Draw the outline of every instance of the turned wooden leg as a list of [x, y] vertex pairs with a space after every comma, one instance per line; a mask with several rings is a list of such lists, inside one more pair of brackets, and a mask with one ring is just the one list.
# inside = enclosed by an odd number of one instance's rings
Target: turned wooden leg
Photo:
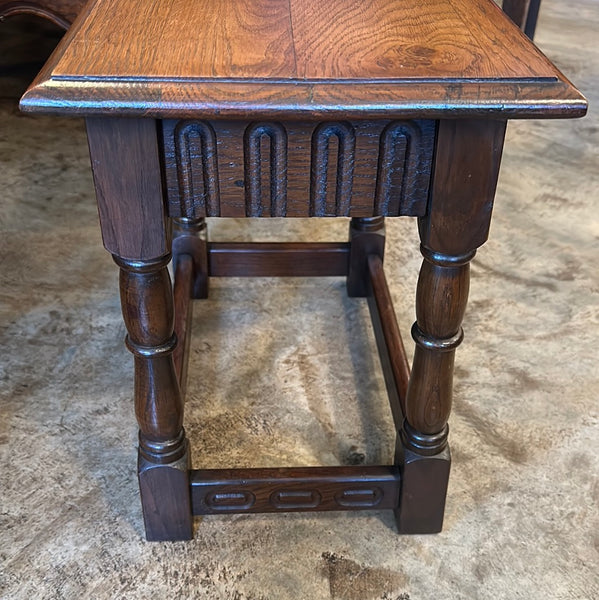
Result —
[[412, 335], [416, 343], [415, 352], [406, 401], [406, 412], [398, 446], [398, 460], [403, 467], [404, 475], [409, 482], [415, 477], [417, 482], [417, 494], [405, 495], [402, 499], [400, 529], [403, 533], [440, 531], [442, 526], [450, 459], [447, 443], [448, 432], [447, 421], [451, 410], [453, 373], [455, 350], [463, 338], [461, 324], [467, 301], [469, 286], [469, 262], [475, 252], [459, 256], [442, 255], [422, 246], [424, 258], [417, 287], [416, 309], [417, 319], [412, 329]]
[[396, 456], [402, 479], [399, 508], [396, 515], [400, 533], [432, 533], [440, 531], [442, 527], [450, 463], [447, 424], [451, 408], [455, 350], [463, 338], [461, 325], [467, 302], [469, 287], [469, 262], [487, 238], [505, 131], [505, 122], [461, 121], [440, 121], [433, 181], [427, 215], [418, 221], [424, 259], [419, 276], [416, 297], [416, 321], [411, 331], [416, 345], [405, 405], [405, 419], [398, 438]]
[[349, 233], [350, 249], [349, 264], [347, 280], [347, 292], [350, 297], [368, 297], [370, 288], [370, 279], [368, 263], [368, 255], [377, 255], [383, 259], [385, 240], [384, 217], [372, 217], [352, 218], [350, 222]]
[[120, 288], [123, 316], [128, 332], [126, 343], [135, 358], [135, 412], [139, 427], [139, 449], [138, 472], [147, 540], [153, 541], [191, 539], [192, 535], [189, 472], [189, 451], [183, 428], [183, 403], [172, 355], [177, 343], [174, 327], [173, 295], [167, 265], [171, 256], [149, 261], [131, 261], [114, 256], [120, 268]]
[[192, 538], [192, 520], [189, 477], [189, 452], [182, 425], [183, 406], [179, 384], [172, 355], [178, 341], [173, 330], [173, 293], [167, 266], [170, 259], [170, 228], [164, 204], [156, 123], [152, 119], [90, 118], [87, 122], [88, 138], [104, 244], [120, 268], [120, 290], [123, 315], [127, 330], [127, 345], [134, 355], [135, 375], [135, 411], [140, 430], [138, 472], [147, 540], [183, 540]]

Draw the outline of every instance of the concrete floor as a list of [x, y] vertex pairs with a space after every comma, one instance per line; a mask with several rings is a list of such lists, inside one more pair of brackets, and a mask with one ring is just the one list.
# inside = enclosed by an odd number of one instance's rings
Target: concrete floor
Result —
[[[592, 105], [588, 116], [580, 121], [516, 122], [510, 124], [491, 237], [474, 260], [471, 297], [465, 323], [466, 340], [458, 351], [454, 409], [450, 421], [453, 462], [444, 533], [434, 536], [397, 536], [391, 515], [380, 513], [211, 517], [199, 520], [192, 543], [145, 543], [135, 477], [136, 429], [131, 400], [132, 360], [125, 348], [117, 289], [117, 269], [101, 246], [82, 121], [20, 115], [15, 101], [57, 39], [52, 29], [21, 18], [0, 25], [0, 180], [3, 192], [0, 204], [0, 597], [10, 599], [99, 599], [160, 598], [250, 600], [599, 599], [599, 435], [597, 338], [599, 331], [598, 219], [599, 171], [599, 54], [596, 43], [599, 20], [598, 0], [543, 0], [536, 42], [586, 94]], [[390, 461], [394, 436], [364, 302], [343, 297], [343, 280], [221, 280], [214, 283], [210, 300], [196, 305], [186, 424], [193, 446], [193, 466], [340, 464], [360, 459], [373, 463]], [[402, 329], [407, 333], [414, 318], [413, 295], [420, 260], [414, 221], [399, 220], [388, 223], [387, 269]], [[345, 239], [345, 221], [280, 222], [211, 222], [212, 239]]]

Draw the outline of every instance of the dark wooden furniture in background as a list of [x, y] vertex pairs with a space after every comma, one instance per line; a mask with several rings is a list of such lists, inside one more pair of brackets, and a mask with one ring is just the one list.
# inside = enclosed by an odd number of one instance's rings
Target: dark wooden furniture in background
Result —
[[541, 0], [503, 0], [502, 8], [510, 17], [525, 33], [530, 39], [534, 38], [538, 16], [540, 8]]
[[23, 14], [30, 14], [50, 20], [63, 29], [67, 30], [85, 4], [85, 0], [0, 0], [0, 22], [8, 17]]
[[[447, 443], [455, 350], [462, 340], [461, 324], [468, 296], [470, 259], [487, 238], [507, 119], [581, 117], [587, 109], [584, 98], [490, 0], [378, 0], [374, 2], [298, 0], [99, 0], [86, 6], [51, 60], [21, 100], [22, 110], [85, 116], [104, 243], [120, 268], [120, 290], [129, 348], [135, 356], [135, 408], [140, 430], [138, 471], [147, 537], [152, 540], [190, 539], [194, 514], [268, 511], [394, 509], [400, 533], [437, 532], [442, 525], [450, 461]], [[191, 299], [207, 297], [209, 276], [337, 275], [346, 277], [349, 295], [367, 297], [398, 437], [394, 465], [287, 469], [191, 470], [183, 422], [183, 398]], [[383, 270], [384, 216], [417, 216], [423, 261], [416, 293], [415, 354], [410, 373]], [[206, 241], [205, 216], [351, 217], [348, 243], [227, 243]], [[167, 268], [172, 252], [175, 264], [174, 295]]]

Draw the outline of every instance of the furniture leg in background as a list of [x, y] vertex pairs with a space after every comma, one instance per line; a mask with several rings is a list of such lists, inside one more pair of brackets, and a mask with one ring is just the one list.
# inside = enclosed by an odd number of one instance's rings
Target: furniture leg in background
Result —
[[540, 8], [541, 0], [503, 0], [502, 8], [510, 17], [524, 32], [530, 39], [534, 38]]

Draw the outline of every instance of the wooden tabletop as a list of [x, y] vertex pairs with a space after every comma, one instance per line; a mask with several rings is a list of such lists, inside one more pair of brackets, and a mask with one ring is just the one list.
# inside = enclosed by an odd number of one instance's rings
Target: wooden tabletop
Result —
[[243, 117], [252, 114], [276, 116], [283, 112], [301, 116], [379, 116], [428, 117], [451, 116], [560, 117], [583, 116], [587, 102], [539, 50], [520, 32], [491, 0], [91, 0], [21, 102], [22, 110], [68, 114], [128, 114], [160, 117], [193, 115]]

